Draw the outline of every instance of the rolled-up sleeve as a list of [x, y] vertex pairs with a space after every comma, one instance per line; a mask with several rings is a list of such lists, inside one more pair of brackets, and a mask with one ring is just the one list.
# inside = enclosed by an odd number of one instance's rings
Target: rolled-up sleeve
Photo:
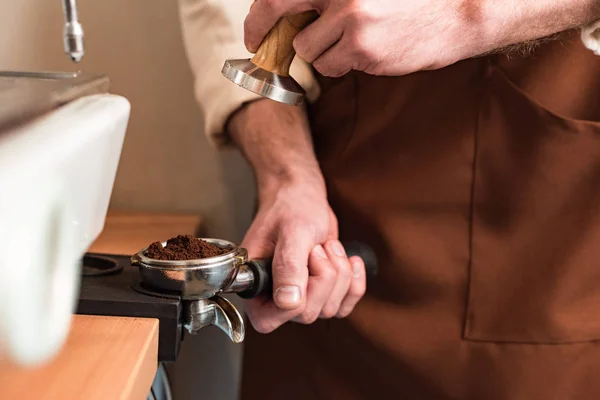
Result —
[[[240, 87], [225, 78], [220, 72], [226, 59], [251, 58], [244, 45], [243, 38], [243, 23], [251, 4], [252, 0], [179, 0], [180, 12], [184, 42], [188, 58], [194, 77], [194, 93], [204, 116], [204, 130], [211, 143], [217, 147], [227, 146], [232, 143], [226, 131], [226, 123], [230, 116], [245, 103], [261, 97]], [[309, 65], [296, 58], [292, 65], [290, 73], [307, 92], [308, 101], [312, 101], [318, 97], [319, 88]]]

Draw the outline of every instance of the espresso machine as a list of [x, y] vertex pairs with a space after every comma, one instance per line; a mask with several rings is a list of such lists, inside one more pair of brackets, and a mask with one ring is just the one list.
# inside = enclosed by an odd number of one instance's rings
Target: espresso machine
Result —
[[[81, 277], [82, 259], [86, 251], [102, 230], [130, 115], [130, 105], [127, 99], [110, 93], [110, 81], [106, 75], [75, 72], [0, 71], [0, 273], [0, 356], [24, 366], [36, 366], [47, 362], [60, 351], [68, 334], [72, 317], [77, 306]], [[63, 37], [64, 51], [75, 64], [84, 56], [83, 28], [79, 22], [75, 0], [63, 0], [64, 24]]]

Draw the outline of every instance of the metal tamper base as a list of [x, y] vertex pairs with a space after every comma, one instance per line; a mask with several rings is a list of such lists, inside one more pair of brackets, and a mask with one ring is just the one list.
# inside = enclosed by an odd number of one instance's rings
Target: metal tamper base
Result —
[[238, 85], [259, 95], [273, 100], [279, 102], [291, 105], [298, 106], [304, 104], [305, 91], [292, 77], [279, 75], [261, 68], [248, 59], [239, 59], [237, 60], [227, 60], [222, 69], [222, 74], [227, 78]]
[[243, 88], [266, 98], [289, 105], [298, 106], [303, 104], [306, 93], [304, 89], [289, 75], [290, 67], [295, 56], [293, 44], [294, 37], [309, 24], [317, 19], [318, 13], [312, 10], [299, 14], [281, 18], [268, 33], [252, 58], [246, 59], [226, 60], [222, 69], [222, 74], [231, 81]]

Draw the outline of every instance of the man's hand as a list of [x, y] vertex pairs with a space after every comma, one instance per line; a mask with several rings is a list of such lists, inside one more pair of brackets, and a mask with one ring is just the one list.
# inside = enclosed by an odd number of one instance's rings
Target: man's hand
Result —
[[282, 16], [293, 15], [304, 11], [315, 10], [320, 13], [320, 17], [296, 36], [294, 45], [297, 55], [305, 61], [311, 63], [323, 75], [335, 77], [340, 76], [352, 70], [358, 70], [377, 75], [402, 75], [421, 70], [442, 68], [458, 61], [511, 45], [533, 40], [585, 24], [600, 16], [597, 0], [313, 0], [256, 0], [245, 22], [245, 43], [250, 52], [255, 52], [266, 34]]
[[259, 211], [242, 244], [248, 251], [250, 258], [262, 258], [273, 257], [273, 299], [255, 299], [247, 302], [246, 311], [255, 329], [263, 333], [271, 332], [288, 321], [310, 324], [318, 318], [346, 317], [351, 312], [366, 290], [366, 275], [363, 261], [358, 257], [353, 257], [349, 260], [341, 244], [338, 240], [337, 221], [328, 203], [323, 178], [313, 152], [307, 122], [302, 108], [283, 105], [269, 100], [259, 100], [247, 106], [233, 116], [229, 125], [230, 133], [256, 171], [259, 196]]
[[265, 199], [242, 245], [248, 249], [250, 258], [263, 258], [273, 256], [273, 299], [255, 299], [248, 302], [246, 310], [250, 320], [257, 331], [267, 334], [289, 320], [306, 324], [312, 323], [318, 318], [347, 317], [366, 290], [365, 266], [359, 256], [348, 259], [341, 244], [337, 239], [337, 222], [324, 196], [312, 182], [302, 182], [288, 186], [282, 186], [270, 199]]

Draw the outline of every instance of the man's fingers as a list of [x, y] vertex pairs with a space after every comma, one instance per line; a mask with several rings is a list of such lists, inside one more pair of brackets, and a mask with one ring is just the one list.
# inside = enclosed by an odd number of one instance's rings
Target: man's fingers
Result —
[[298, 315], [298, 310], [283, 311], [274, 303], [270, 299], [260, 298], [254, 298], [256, 299], [249, 300], [245, 308], [245, 311], [254, 329], [260, 333], [269, 333], [275, 330], [286, 322]]
[[292, 320], [305, 324], [310, 324], [317, 320], [324, 306], [330, 297], [336, 281], [337, 275], [336, 269], [332, 265], [326, 252], [321, 245], [317, 245], [312, 249], [309, 259], [309, 270], [310, 274], [308, 282], [307, 293], [307, 299], [301, 314]]
[[328, 257], [336, 271], [337, 275], [334, 287], [330, 295], [321, 312], [321, 318], [331, 318], [337, 315], [341, 304], [348, 292], [352, 278], [352, 270], [344, 249], [341, 243], [337, 240], [330, 240], [325, 244], [325, 248]]
[[246, 47], [250, 53], [255, 53], [266, 35], [283, 15], [293, 15], [313, 9], [312, 0], [256, 0], [252, 6], [248, 15], [244, 23], [244, 39]]
[[246, 311], [253, 326], [259, 333], [268, 333], [273, 331], [288, 321], [292, 321], [305, 324], [309, 324], [315, 321], [319, 316], [324, 305], [330, 296], [337, 275], [328, 258], [322, 246], [318, 245], [311, 252], [309, 259], [309, 264], [310, 274], [308, 281], [306, 292], [306, 301], [303, 306], [292, 310], [283, 310], [274, 303], [268, 300], [260, 299], [254, 299], [250, 301]]
[[272, 258], [273, 256], [275, 246], [274, 241], [269, 240], [264, 238], [258, 239], [251, 238], [244, 239], [240, 246], [248, 251], [248, 255], [249, 259], [259, 259]]
[[244, 238], [240, 246], [248, 250], [248, 257], [251, 259], [257, 259], [272, 258], [274, 253], [275, 245], [277, 238], [277, 234], [271, 223], [265, 221], [264, 216], [259, 213], [255, 222], [251, 225]]
[[330, 9], [324, 11], [322, 15], [315, 21], [304, 29], [295, 37], [293, 45], [296, 52], [299, 57], [306, 62], [311, 63], [332, 46], [341, 38], [344, 29], [343, 22], [338, 13]]
[[354, 61], [348, 47], [347, 40], [345, 40], [343, 36], [339, 41], [316, 59], [313, 63], [314, 68], [320, 73], [325, 76], [332, 77], [339, 77], [351, 71], [353, 68]]
[[273, 260], [272, 275], [273, 273], [273, 300], [276, 305], [283, 310], [293, 310], [302, 306], [306, 299], [306, 289], [308, 281], [308, 258], [313, 246], [313, 241], [310, 233], [305, 230], [300, 229], [299, 232], [280, 232]]
[[353, 273], [348, 291], [338, 310], [337, 317], [341, 318], [345, 318], [351, 313], [358, 302], [366, 292], [366, 273], [364, 263], [360, 257], [354, 256], [349, 259]]

